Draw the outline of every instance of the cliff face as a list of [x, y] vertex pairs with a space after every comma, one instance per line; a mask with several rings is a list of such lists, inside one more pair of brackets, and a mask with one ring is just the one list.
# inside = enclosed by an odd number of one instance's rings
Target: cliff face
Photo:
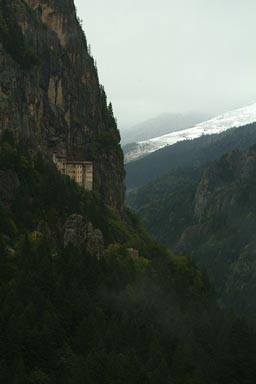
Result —
[[256, 188], [256, 145], [245, 152], [234, 150], [224, 155], [218, 160], [199, 168], [180, 168], [165, 175], [154, 182], [130, 194], [128, 201], [133, 208], [139, 211], [147, 227], [153, 236], [174, 250], [177, 254], [190, 256], [197, 264], [206, 269], [222, 303], [244, 315], [255, 316], [256, 306], [255, 298], [256, 292]]
[[82, 160], [90, 160], [94, 162], [94, 189], [102, 195], [108, 205], [119, 210], [123, 209], [124, 195], [124, 182], [123, 155], [119, 144], [120, 138], [112, 111], [112, 107], [107, 105], [106, 96], [103, 88], [99, 83], [97, 71], [93, 58], [89, 54], [85, 37], [77, 18], [73, 0], [0, 0], [0, 133], [7, 129], [11, 129], [17, 138], [26, 142], [32, 150], [39, 150], [50, 155], [55, 150], [64, 150]]
[[176, 247], [177, 252], [191, 255], [200, 264], [207, 268], [210, 275], [213, 280], [222, 300], [237, 309], [244, 314], [255, 314], [255, 298], [256, 286], [255, 282], [256, 270], [255, 245], [256, 241], [256, 204], [255, 200], [256, 188], [256, 147], [252, 147], [248, 152], [235, 151], [226, 155], [206, 169], [197, 189], [194, 200], [194, 216], [193, 223], [185, 229]]

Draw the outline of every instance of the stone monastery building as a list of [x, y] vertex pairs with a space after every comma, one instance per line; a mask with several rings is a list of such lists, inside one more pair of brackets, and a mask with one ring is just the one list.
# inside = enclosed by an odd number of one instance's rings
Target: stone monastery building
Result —
[[58, 171], [62, 174], [68, 176], [77, 182], [81, 186], [86, 190], [93, 190], [93, 163], [86, 161], [74, 160], [69, 158], [65, 155], [59, 154], [55, 152], [53, 155], [53, 161], [56, 166]]

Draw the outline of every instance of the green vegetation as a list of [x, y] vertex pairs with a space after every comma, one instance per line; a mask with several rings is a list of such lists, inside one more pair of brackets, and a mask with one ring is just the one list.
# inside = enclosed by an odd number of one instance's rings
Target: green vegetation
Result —
[[28, 70], [33, 66], [39, 64], [39, 59], [32, 47], [27, 44], [25, 40], [20, 26], [19, 26], [15, 16], [15, 12], [12, 6], [8, 0], [0, 0], [0, 42], [4, 48], [10, 55], [23, 69]]
[[144, 224], [151, 234], [161, 242], [171, 247], [175, 245], [181, 234], [190, 223], [193, 223], [193, 204], [196, 188], [201, 176], [202, 172], [200, 168], [195, 169], [187, 168], [182, 168], [171, 171], [163, 177], [158, 178], [155, 182], [152, 182], [147, 185], [128, 193], [126, 201], [131, 208], [137, 211], [143, 220]]
[[[233, 377], [240, 384], [254, 384], [256, 343], [255, 335], [247, 326], [231, 316], [224, 315], [217, 307], [214, 295], [205, 276], [197, 270], [188, 258], [174, 256], [148, 236], [137, 217], [128, 210], [123, 221], [116, 214], [104, 206], [99, 197], [85, 192], [69, 179], [60, 175], [38, 155], [32, 161], [22, 146], [14, 146], [12, 137], [6, 133], [0, 144], [0, 171], [15, 174], [19, 180], [16, 191], [9, 201], [1, 200], [0, 226], [0, 378], [5, 384], [50, 383], [96, 383], [136, 383], [159, 384], [168, 382], [176, 384], [232, 383]], [[85, 250], [71, 247], [63, 248], [63, 225], [68, 216], [74, 213], [80, 213], [103, 231], [106, 244], [105, 256], [100, 259], [90, 256]], [[139, 256], [129, 254], [127, 247], [139, 249]]]

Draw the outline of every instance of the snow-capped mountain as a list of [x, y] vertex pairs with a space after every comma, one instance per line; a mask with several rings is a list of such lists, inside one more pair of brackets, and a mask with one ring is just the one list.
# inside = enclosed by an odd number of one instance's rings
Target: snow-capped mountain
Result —
[[180, 131], [168, 134], [145, 141], [141, 141], [130, 146], [129, 150], [125, 154], [125, 162], [127, 163], [149, 154], [164, 147], [172, 145], [180, 141], [195, 139], [203, 135], [208, 135], [217, 134], [232, 128], [245, 126], [256, 121], [256, 103], [253, 103], [245, 107], [233, 110], [199, 124], [198, 124], [193, 127]]
[[121, 129], [121, 138], [122, 146], [124, 146], [131, 143], [143, 141], [147, 140], [174, 132], [180, 131], [185, 129], [190, 128], [214, 116], [206, 113], [190, 112], [186, 113], [164, 113], [155, 117], [142, 122], [137, 124], [132, 127], [128, 127], [125, 129]]

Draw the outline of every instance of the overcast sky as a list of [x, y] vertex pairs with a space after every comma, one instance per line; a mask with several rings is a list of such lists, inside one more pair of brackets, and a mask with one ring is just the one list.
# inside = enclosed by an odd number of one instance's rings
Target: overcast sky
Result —
[[94, 57], [97, 62], [100, 80], [105, 87], [109, 100], [113, 102], [114, 111], [120, 126], [130, 125], [166, 112], [179, 112], [194, 111], [216, 113], [242, 106], [256, 100], [256, 0], [92, 0], [75, 0], [79, 16], [83, 21], [83, 26]]

